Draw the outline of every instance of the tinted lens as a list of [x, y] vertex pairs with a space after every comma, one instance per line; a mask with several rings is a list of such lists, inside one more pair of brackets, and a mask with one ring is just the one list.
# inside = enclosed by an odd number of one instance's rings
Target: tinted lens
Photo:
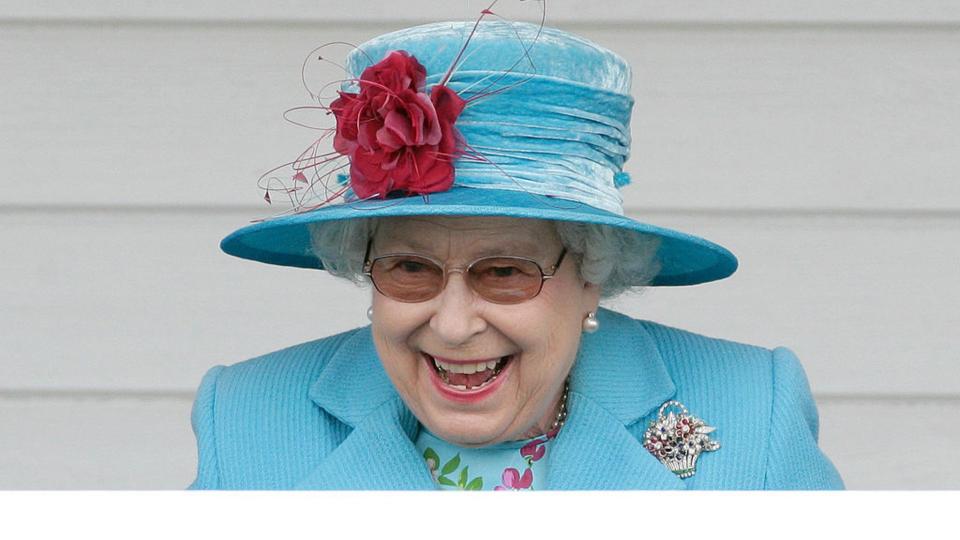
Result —
[[523, 302], [536, 296], [540, 291], [543, 281], [543, 274], [538, 264], [530, 260], [506, 257], [492, 257], [478, 260], [472, 265], [468, 274], [472, 288], [486, 300], [496, 303], [507, 304]]
[[375, 286], [385, 296], [404, 302], [417, 302], [429, 300], [439, 293], [443, 285], [443, 270], [431, 261], [420, 257], [406, 255], [380, 257], [374, 261], [371, 270], [371, 276]]

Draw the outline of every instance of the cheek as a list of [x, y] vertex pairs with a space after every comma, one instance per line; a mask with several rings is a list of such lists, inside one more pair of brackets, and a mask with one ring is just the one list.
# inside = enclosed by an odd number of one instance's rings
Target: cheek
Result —
[[384, 367], [389, 372], [394, 373], [415, 367], [411, 361], [413, 352], [409, 345], [410, 340], [420, 326], [416, 313], [411, 310], [398, 309], [394, 302], [373, 300], [374, 313], [372, 327], [374, 341]]
[[519, 326], [516, 339], [529, 355], [528, 368], [548, 377], [554, 376], [558, 371], [565, 373], [574, 362], [579, 348], [581, 323], [577, 309], [567, 304], [561, 303], [550, 305], [537, 313], [524, 316], [518, 316], [516, 320], [522, 321], [526, 320], [529, 324]]
[[388, 341], [396, 343], [406, 341], [416, 330], [420, 325], [420, 316], [415, 304], [406, 304], [393, 301], [375, 293], [371, 303], [373, 314], [372, 324], [375, 332]]
[[552, 335], [556, 345], [567, 343], [578, 340], [582, 325], [583, 317], [587, 314], [583, 310], [583, 303], [584, 289], [580, 286], [565, 283], [565, 287], [558, 287], [543, 298], [547, 303], [541, 310], [544, 314], [541, 318], [542, 333]]
[[570, 319], [558, 322], [547, 341], [549, 349], [552, 353], [550, 361], [559, 365], [566, 369], [572, 365], [578, 352], [580, 335], [579, 330], [579, 324], [573, 324]]
[[559, 357], [555, 360], [567, 366], [572, 364], [578, 351], [581, 335], [583, 314], [581, 312], [581, 306], [579, 294], [582, 294], [582, 288], [570, 288], [565, 290], [565, 294], [560, 294], [558, 300], [553, 307], [553, 315], [549, 330], [549, 343], [554, 352]]

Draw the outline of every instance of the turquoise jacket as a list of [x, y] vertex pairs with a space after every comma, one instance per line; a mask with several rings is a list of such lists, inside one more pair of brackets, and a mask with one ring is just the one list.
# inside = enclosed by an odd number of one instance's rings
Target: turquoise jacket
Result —
[[[548, 489], [836, 489], [844, 487], [836, 470], [817, 445], [818, 415], [802, 368], [794, 354], [786, 348], [767, 349], [703, 336], [601, 309], [599, 332], [585, 335], [570, 380], [568, 419], [550, 452]], [[435, 489], [432, 477], [413, 443], [421, 426], [396, 393], [379, 362], [368, 326], [285, 349], [227, 367], [215, 366], [204, 376], [191, 414], [200, 456], [193, 489]], [[666, 400], [679, 399], [691, 413], [717, 429], [710, 436], [721, 443], [720, 449], [701, 455], [695, 476], [680, 480], [641, 445], [644, 430]]]

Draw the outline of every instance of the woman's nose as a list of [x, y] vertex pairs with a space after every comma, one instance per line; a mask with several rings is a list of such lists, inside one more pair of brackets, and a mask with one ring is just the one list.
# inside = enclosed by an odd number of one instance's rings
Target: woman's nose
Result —
[[438, 302], [430, 321], [430, 326], [437, 336], [447, 344], [453, 346], [464, 344], [474, 336], [483, 332], [486, 328], [487, 324], [481, 313], [480, 300], [467, 283], [462, 272], [449, 273], [444, 289], [437, 298]]

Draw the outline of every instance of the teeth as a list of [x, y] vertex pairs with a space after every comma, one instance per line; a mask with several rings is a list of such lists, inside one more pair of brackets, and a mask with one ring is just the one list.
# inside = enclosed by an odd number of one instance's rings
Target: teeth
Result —
[[433, 358], [434, 364], [443, 372], [471, 374], [487, 370], [496, 369], [501, 360], [493, 360], [486, 362], [467, 364], [445, 363]]

